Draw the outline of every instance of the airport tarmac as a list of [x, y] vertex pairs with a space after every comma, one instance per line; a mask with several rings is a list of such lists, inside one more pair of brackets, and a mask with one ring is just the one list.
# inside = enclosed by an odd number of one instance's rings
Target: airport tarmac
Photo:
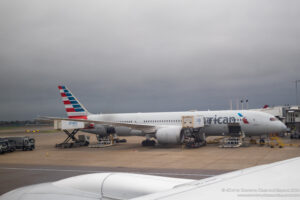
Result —
[[[140, 143], [145, 138], [141, 137], [126, 137], [127, 143], [117, 144], [113, 146], [105, 148], [93, 148], [83, 147], [68, 149], [58, 149], [53, 146], [63, 141], [66, 136], [63, 132], [55, 131], [48, 127], [40, 128], [40, 133], [24, 133], [27, 128], [23, 128], [4, 130], [0, 130], [0, 137], [11, 136], [30, 136], [35, 138], [36, 142], [36, 149], [33, 151], [19, 151], [0, 155], [0, 178], [1, 176], [0, 195], [12, 189], [31, 184], [53, 181], [77, 175], [90, 173], [103, 172], [125, 172], [140, 173], [183, 178], [200, 179], [224, 173], [230, 171], [287, 159], [300, 156], [300, 151], [299, 147], [272, 148], [265, 146], [251, 145], [250, 147], [232, 148], [219, 148], [217, 144], [210, 144], [204, 147], [193, 149], [189, 149], [183, 148], [179, 145], [164, 147], [160, 146], [152, 147], [142, 147]], [[95, 135], [90, 134], [92, 143], [96, 141]], [[286, 142], [295, 142], [300, 144], [299, 140], [287, 140]]]
[[199, 179], [206, 178], [227, 172], [228, 171], [208, 170], [196, 170], [174, 169], [154, 169], [146, 168], [142, 169], [134, 168], [112, 167], [100, 167], [78, 166], [57, 166], [53, 165], [49, 166], [41, 165], [31, 165], [9, 164], [1, 164], [0, 171], [1, 182], [0, 189], [0, 195], [13, 189], [24, 186], [28, 185], [41, 183], [54, 181], [73, 176], [92, 173], [116, 172], [135, 173], [151, 175], [183, 178], [192, 179]]

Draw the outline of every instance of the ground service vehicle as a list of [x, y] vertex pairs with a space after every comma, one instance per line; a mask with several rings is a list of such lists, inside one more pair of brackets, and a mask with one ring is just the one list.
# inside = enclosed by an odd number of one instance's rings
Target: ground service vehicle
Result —
[[0, 141], [0, 152], [1, 154], [5, 153], [7, 148], [7, 145], [4, 141]]
[[31, 150], [35, 149], [35, 142], [34, 138], [29, 137], [25, 136], [27, 137], [9, 137], [7, 138], [9, 142], [14, 143], [15, 143], [15, 145], [16, 149], [20, 149], [24, 151], [29, 150]]
[[2, 149], [6, 152], [12, 152], [16, 150], [16, 146], [14, 141], [10, 141], [6, 138], [0, 138], [0, 143], [1, 143], [6, 147]]

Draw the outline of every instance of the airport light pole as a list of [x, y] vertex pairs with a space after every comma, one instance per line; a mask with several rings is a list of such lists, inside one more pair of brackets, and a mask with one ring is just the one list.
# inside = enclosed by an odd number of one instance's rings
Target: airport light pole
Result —
[[244, 108], [244, 102], [242, 98], [240, 102], [241, 102], [242, 111]]
[[300, 83], [300, 80], [296, 80], [295, 82], [296, 96], [296, 107], [298, 104], [298, 92], [297, 85], [299, 81]]

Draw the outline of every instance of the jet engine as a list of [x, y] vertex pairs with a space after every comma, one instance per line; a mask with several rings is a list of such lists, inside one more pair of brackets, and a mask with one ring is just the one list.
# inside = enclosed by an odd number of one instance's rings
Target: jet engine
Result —
[[178, 126], [175, 126], [171, 127], [166, 127], [158, 129], [155, 136], [157, 140], [160, 144], [182, 144], [184, 140], [184, 132], [182, 128], [183, 127]]
[[102, 125], [93, 125], [92, 128], [89, 124], [89, 128], [84, 129], [85, 132], [96, 134], [103, 137], [108, 136], [108, 135], [116, 133], [115, 128], [110, 126]]

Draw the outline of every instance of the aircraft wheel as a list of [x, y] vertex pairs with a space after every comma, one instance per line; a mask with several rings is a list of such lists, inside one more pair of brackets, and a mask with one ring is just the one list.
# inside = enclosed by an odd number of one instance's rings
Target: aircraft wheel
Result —
[[142, 146], [155, 146], [156, 142], [155, 140], [146, 140], [142, 141]]
[[155, 146], [156, 143], [155, 140], [151, 140], [150, 142], [150, 146]]
[[265, 144], [265, 140], [264, 139], [260, 139], [260, 144]]
[[147, 146], [147, 141], [145, 140], [143, 141], [142, 142], [142, 146]]

